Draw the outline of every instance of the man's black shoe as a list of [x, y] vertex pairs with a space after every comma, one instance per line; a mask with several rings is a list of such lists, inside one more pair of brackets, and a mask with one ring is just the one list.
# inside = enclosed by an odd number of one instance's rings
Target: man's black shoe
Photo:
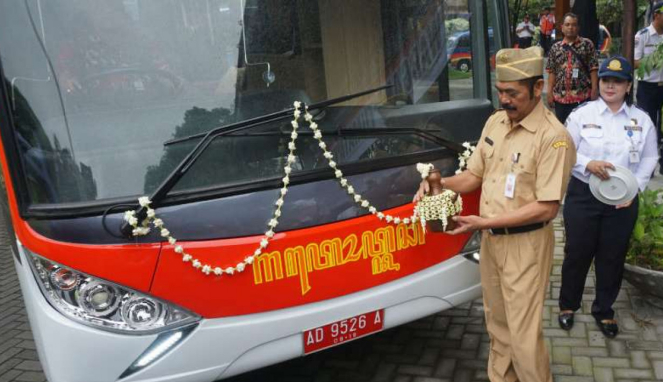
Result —
[[560, 327], [565, 330], [569, 330], [573, 327], [574, 323], [574, 314], [575, 313], [572, 312], [568, 313], [560, 313], [558, 317], [558, 322]]
[[601, 331], [606, 337], [611, 338], [615, 338], [619, 331], [618, 323], [614, 320], [602, 320], [595, 318], [597, 324]]

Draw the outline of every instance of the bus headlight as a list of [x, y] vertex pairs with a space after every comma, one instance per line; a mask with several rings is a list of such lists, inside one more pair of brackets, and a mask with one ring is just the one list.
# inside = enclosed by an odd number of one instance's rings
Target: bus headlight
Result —
[[470, 238], [463, 248], [460, 253], [463, 256], [467, 259], [474, 262], [479, 263], [480, 259], [481, 232], [482, 231], [475, 231]]
[[120, 293], [118, 289], [111, 285], [95, 281], [89, 281], [83, 283], [81, 287], [78, 291], [76, 298], [78, 305], [88, 314], [95, 317], [105, 317], [110, 315], [116, 311], [119, 305]]
[[40, 288], [47, 300], [54, 308], [67, 317], [78, 322], [101, 329], [128, 334], [147, 334], [159, 332], [186, 325], [198, 321], [200, 317], [181, 308], [122, 286], [78, 272], [33, 254], [24, 248], [28, 257], [28, 261]]
[[133, 296], [123, 305], [121, 313], [122, 317], [127, 324], [133, 328], [138, 329], [150, 327], [163, 318], [166, 312], [163, 310], [162, 305], [153, 299], [140, 296]]

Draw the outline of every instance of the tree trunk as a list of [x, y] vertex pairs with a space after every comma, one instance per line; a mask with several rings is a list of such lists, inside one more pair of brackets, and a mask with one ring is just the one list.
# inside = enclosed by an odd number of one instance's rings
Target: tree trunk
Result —
[[[624, 8], [622, 28], [622, 55], [630, 62], [633, 68], [634, 58], [634, 39], [636, 31], [637, 0], [624, 0]], [[632, 94], [630, 96], [632, 99]]]
[[594, 46], [598, 48], [599, 34], [599, 22], [597, 17], [596, 4], [596, 0], [576, 0], [572, 8], [572, 12], [578, 15], [579, 20], [579, 35], [589, 39], [594, 43]]

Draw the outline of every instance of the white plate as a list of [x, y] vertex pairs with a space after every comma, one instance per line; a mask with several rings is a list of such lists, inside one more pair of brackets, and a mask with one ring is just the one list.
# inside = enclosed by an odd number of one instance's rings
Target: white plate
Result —
[[623, 204], [631, 200], [637, 195], [638, 189], [638, 181], [630, 170], [621, 166], [615, 166], [615, 170], [609, 169], [610, 178], [604, 181], [592, 174], [589, 180], [589, 186], [592, 193], [598, 200], [606, 204], [613, 205], [618, 205]]

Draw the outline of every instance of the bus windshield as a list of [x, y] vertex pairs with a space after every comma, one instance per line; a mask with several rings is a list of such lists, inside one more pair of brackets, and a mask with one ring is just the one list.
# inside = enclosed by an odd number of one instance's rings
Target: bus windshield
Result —
[[[198, 141], [165, 146], [164, 142], [288, 108], [296, 100], [311, 103], [389, 84], [393, 87], [349, 101], [326, 111], [335, 117], [319, 121], [327, 143], [341, 165], [438, 149], [436, 144], [411, 134], [344, 136], [332, 133], [345, 126], [368, 129], [387, 127], [382, 111], [471, 97], [471, 86], [459, 85], [458, 92], [449, 92], [447, 36], [452, 34], [446, 22], [449, 17], [468, 19], [467, 2], [385, 0], [381, 1], [209, 0], [25, 0], [0, 3], [0, 60], [11, 125], [0, 120], [3, 129], [11, 128], [28, 199], [31, 205], [51, 205], [128, 198], [153, 192]], [[217, 139], [173, 191], [190, 191], [241, 184], [282, 176], [289, 135], [288, 120]], [[294, 171], [315, 170], [326, 166], [311, 136], [300, 139]]]

